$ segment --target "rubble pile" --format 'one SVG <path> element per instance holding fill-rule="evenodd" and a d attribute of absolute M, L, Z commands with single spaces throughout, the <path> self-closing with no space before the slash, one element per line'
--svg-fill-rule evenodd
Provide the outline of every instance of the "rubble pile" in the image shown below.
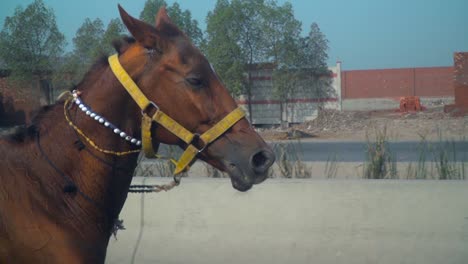
<path fill-rule="evenodd" d="M 329 139 L 337 138 L 342 139 L 365 139 L 367 133 L 372 133 L 374 129 L 381 130 L 386 129 L 391 137 L 397 140 L 417 140 L 427 136 L 435 139 L 441 132 L 444 136 L 451 137 L 459 137 L 464 135 L 468 135 L 468 118 L 458 117 L 454 117 L 443 111 L 443 107 L 426 109 L 425 111 L 413 112 L 385 111 L 348 111 L 322 110 L 315 120 L 296 125 L 283 129 L 279 127 L 268 129 L 259 129 L 259 133 L 267 140 L 280 140 L 300 138 L 315 137 Z"/>

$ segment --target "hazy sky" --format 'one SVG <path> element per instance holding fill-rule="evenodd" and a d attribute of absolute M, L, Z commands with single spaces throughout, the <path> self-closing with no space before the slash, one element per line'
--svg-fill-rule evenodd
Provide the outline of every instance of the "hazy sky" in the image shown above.
<path fill-rule="evenodd" d="M 317 22 L 321 29 L 330 41 L 329 59 L 328 64 L 333 66 L 337 60 L 342 60 L 344 70 L 361 69 L 415 67 L 448 66 L 453 65 L 453 51 L 468 51 L 468 0 L 291 0 L 296 18 L 302 22 L 303 32 L 307 33 L 312 22 Z M 72 38 L 86 17 L 93 19 L 100 17 L 106 26 L 110 19 L 118 16 L 117 4 L 120 3 L 131 15 L 138 17 L 146 0 L 44 0 L 45 4 L 54 9 L 59 29 L 65 34 L 70 47 Z M 194 18 L 200 23 L 201 29 L 205 30 L 205 20 L 207 12 L 215 7 L 216 0 L 178 0 L 181 8 L 190 10 Z M 34 0 L 2 0 L 0 7 L 0 22 L 2 28 L 4 18 L 13 14 L 14 8 L 18 5 L 25 7 Z M 175 1 L 166 0 L 170 5 Z M 278 3 L 286 2 L 282 0 Z"/>

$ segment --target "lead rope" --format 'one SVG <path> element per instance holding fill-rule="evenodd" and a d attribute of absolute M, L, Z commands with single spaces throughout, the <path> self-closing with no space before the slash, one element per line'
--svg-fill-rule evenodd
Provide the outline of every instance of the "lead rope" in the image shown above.
<path fill-rule="evenodd" d="M 163 191 L 168 191 L 180 184 L 180 179 L 178 179 L 178 182 L 175 180 L 168 184 L 160 185 L 131 185 L 129 189 L 130 194 L 131 193 L 153 193 L 153 192 L 157 193 Z"/>

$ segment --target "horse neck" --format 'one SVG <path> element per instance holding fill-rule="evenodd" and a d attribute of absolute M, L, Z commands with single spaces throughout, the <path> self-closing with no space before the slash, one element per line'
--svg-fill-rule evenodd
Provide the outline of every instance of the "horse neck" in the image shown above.
<path fill-rule="evenodd" d="M 65 129 L 56 129 L 49 134 L 49 141 L 61 136 L 57 134 L 69 131 L 66 136 L 71 137 L 65 144 L 70 145 L 79 138 L 86 148 L 77 152 L 67 159 L 65 167 L 79 190 L 91 198 L 92 202 L 81 199 L 81 206 L 93 222 L 99 219 L 106 219 L 102 229 L 108 232 L 123 206 L 137 161 L 138 154 L 132 154 L 121 157 L 100 152 L 91 146 L 82 136 L 78 136 L 72 128 L 65 124 Z M 93 76 L 88 76 L 77 88 L 81 93 L 81 100 L 95 112 L 134 137 L 139 138 L 140 114 L 136 105 L 124 89 L 119 84 L 107 66 Z M 75 105 L 69 112 L 71 120 L 85 135 L 101 148 L 118 152 L 127 151 L 136 147 L 84 113 Z M 45 145 L 47 138 L 43 138 Z M 102 218 L 102 213 L 107 216 Z M 60 154 L 55 157 L 59 159 Z"/>
<path fill-rule="evenodd" d="M 105 67 L 105 68 L 95 74 L 98 78 L 96 79 L 91 76 L 82 82 L 78 89 L 82 93 L 81 98 L 84 103 L 91 107 L 93 111 L 110 121 L 115 125 L 125 131 L 127 131 L 131 134 L 138 136 L 140 123 L 140 114 L 137 105 L 126 91 L 120 84 L 108 66 Z M 105 137 L 108 139 L 118 144 L 123 148 L 128 147 L 128 144 L 117 137 Z M 88 117 L 82 114 L 84 123 L 82 125 L 86 126 L 89 125 L 94 126 L 99 125 Z M 101 129 L 94 132 L 101 134 Z"/>

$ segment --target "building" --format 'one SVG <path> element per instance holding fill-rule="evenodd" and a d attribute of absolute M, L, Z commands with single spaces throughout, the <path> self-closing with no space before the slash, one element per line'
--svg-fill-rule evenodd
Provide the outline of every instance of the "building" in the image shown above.
<path fill-rule="evenodd" d="M 310 87 L 304 87 L 292 95 L 287 99 L 281 100 L 274 94 L 273 79 L 272 75 L 275 67 L 271 64 L 260 65 L 251 68 L 250 76 L 252 85 L 251 103 L 252 123 L 257 126 L 266 125 L 275 125 L 300 123 L 314 119 L 318 114 L 319 107 L 331 109 L 341 110 L 341 73 L 341 62 L 337 62 L 336 66 L 329 68 L 329 72 L 319 78 L 330 80 L 329 85 L 330 90 L 326 96 L 317 96 L 311 91 Z M 238 98 L 237 103 L 249 114 L 247 96 L 243 95 Z"/>

